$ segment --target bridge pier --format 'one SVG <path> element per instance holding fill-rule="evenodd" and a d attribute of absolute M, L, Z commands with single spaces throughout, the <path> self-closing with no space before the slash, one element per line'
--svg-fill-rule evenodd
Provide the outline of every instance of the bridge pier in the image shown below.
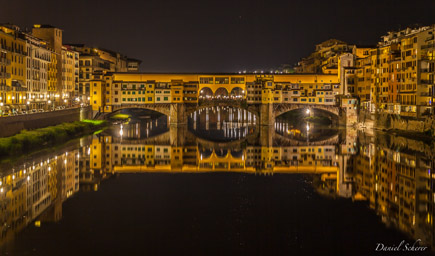
<path fill-rule="evenodd" d="M 187 124 L 187 121 L 186 108 L 185 104 L 179 103 L 175 103 L 170 105 L 169 123 L 172 125 L 182 125 Z"/>
<path fill-rule="evenodd" d="M 261 126 L 271 126 L 274 124 L 275 118 L 273 110 L 273 104 L 261 104 L 259 113 L 260 123 Z"/>
<path fill-rule="evenodd" d="M 273 145 L 273 140 L 275 133 L 275 127 L 271 125 L 262 125 L 264 126 L 260 126 L 260 137 L 259 135 L 260 145 L 263 147 L 272 147 Z"/>
<path fill-rule="evenodd" d="M 349 127 L 355 125 L 358 121 L 358 117 L 356 109 L 349 107 L 350 108 L 342 107 L 341 106 L 338 121 L 340 126 L 345 126 Z"/>
<path fill-rule="evenodd" d="M 185 125 L 170 125 L 169 130 L 170 145 L 176 147 L 180 146 L 184 146 L 186 141 L 185 141 L 187 137 L 187 126 Z"/>

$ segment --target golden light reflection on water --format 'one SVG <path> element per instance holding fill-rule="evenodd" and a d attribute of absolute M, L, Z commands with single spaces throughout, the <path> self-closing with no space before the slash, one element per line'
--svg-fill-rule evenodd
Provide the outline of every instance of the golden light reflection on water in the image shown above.
<path fill-rule="evenodd" d="M 431 146 L 418 141 L 381 134 L 368 136 L 349 129 L 333 136 L 316 141 L 296 140 L 280 135 L 274 127 L 260 127 L 253 138 L 247 137 L 240 141 L 234 141 L 217 143 L 196 137 L 185 127 L 169 127 L 168 131 L 153 137 L 141 138 L 140 132 L 130 131 L 141 128 L 140 124 L 113 128 L 118 131 L 113 136 L 109 133 L 100 134 L 83 141 L 81 146 L 45 157 L 41 157 L 4 169 L 0 181 L 0 219 L 2 226 L 0 244 L 13 240 L 16 233 L 31 223 L 43 226 L 43 222 L 56 222 L 62 218 L 62 203 L 79 191 L 98 191 L 99 187 L 104 185 L 103 180 L 115 174 L 160 172 L 167 173 L 237 172 L 258 175 L 291 174 L 305 174 L 317 192 L 331 198 L 345 198 L 356 201 L 364 201 L 378 215 L 385 224 L 393 226 L 407 233 L 411 238 L 420 239 L 427 245 L 433 245 L 433 223 L 434 195 L 433 186 L 434 152 Z M 120 133 L 118 129 L 130 132 Z"/>

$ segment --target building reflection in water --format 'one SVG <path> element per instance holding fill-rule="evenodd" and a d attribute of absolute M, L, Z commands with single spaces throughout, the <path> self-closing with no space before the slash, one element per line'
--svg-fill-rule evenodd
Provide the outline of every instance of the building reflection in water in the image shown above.
<path fill-rule="evenodd" d="M 288 136 L 288 128 L 282 123 L 269 127 L 256 127 L 236 141 L 213 142 L 206 137 L 194 136 L 195 128 L 192 122 L 188 126 L 170 127 L 164 122 L 153 124 L 134 123 L 114 126 L 110 131 L 81 140 L 80 147 L 47 157 L 16 165 L 4 171 L 1 180 L 0 196 L 2 229 L 1 243 L 11 240 L 15 233 L 27 225 L 36 221 L 58 221 L 62 216 L 62 203 L 79 190 L 97 191 L 101 181 L 115 174 L 156 172 L 179 173 L 228 172 L 240 172 L 258 175 L 272 175 L 276 173 L 305 174 L 319 193 L 332 198 L 347 198 L 357 201 L 366 201 L 368 206 L 376 212 L 385 224 L 391 225 L 408 234 L 411 239 L 422 239 L 425 244 L 434 246 L 433 230 L 434 192 L 433 186 L 434 150 L 422 142 L 381 134 L 369 136 L 350 129 L 337 131 L 333 135 L 328 130 L 328 136 L 316 136 L 309 140 Z M 152 136 L 143 136 L 147 129 Z"/>
<path fill-rule="evenodd" d="M 194 112 L 189 115 L 188 121 L 188 125 L 191 132 L 199 137 L 216 141 L 224 141 L 237 140 L 245 137 L 249 134 L 253 134 L 257 120 L 256 115 L 249 111 L 237 108 L 216 106 L 217 107 L 207 107 Z"/>

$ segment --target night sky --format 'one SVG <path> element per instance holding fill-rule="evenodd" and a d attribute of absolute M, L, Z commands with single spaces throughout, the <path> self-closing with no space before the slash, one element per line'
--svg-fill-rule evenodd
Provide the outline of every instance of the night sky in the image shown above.
<path fill-rule="evenodd" d="M 313 51 L 314 45 L 330 38 L 336 38 L 349 43 L 364 45 L 374 45 L 388 30 L 396 30 L 414 24 L 429 25 L 435 23 L 435 0 L 399 1 L 395 0 L 327 1 L 289 0 L 274 1 L 270 0 L 196 1 L 155 0 L 131 1 L 125 0 L 121 1 L 107 0 L 103 1 L 79 0 L 70 1 L 58 0 L 0 0 L 0 22 L 17 24 L 22 27 L 29 27 L 33 24 L 50 24 L 64 29 L 64 43 L 82 43 L 118 51 L 131 57 L 143 60 L 140 71 L 151 72 L 235 72 L 240 70 L 271 69 L 285 63 L 293 65 L 301 58 Z"/>

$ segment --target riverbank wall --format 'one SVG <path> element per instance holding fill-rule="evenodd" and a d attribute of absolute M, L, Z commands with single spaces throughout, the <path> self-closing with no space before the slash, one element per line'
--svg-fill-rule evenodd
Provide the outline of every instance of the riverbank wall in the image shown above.
<path fill-rule="evenodd" d="M 90 106 L 86 107 L 72 108 L 48 112 L 37 113 L 24 115 L 5 117 L 0 117 L 0 137 L 5 137 L 12 136 L 19 133 L 22 129 L 30 130 L 52 126 L 67 122 L 71 122 L 83 120 L 92 118 L 92 110 Z"/>
<path fill-rule="evenodd" d="M 420 119 L 408 117 L 404 117 L 396 114 L 384 113 L 380 113 L 372 114 L 365 112 L 361 111 L 359 115 L 359 122 L 362 124 L 371 124 L 372 128 L 383 130 L 394 130 L 407 132 L 414 133 L 418 133 L 423 134 L 427 136 L 431 136 L 435 137 L 435 118 L 433 117 L 422 118 Z"/>

